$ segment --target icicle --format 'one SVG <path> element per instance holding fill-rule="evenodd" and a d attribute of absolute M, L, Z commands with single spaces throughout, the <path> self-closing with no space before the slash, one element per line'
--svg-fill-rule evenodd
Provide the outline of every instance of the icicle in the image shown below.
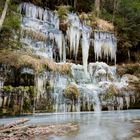
<path fill-rule="evenodd" d="M 130 104 L 130 96 L 125 96 L 126 103 L 127 109 L 129 108 Z"/>
<path fill-rule="evenodd" d="M 45 8 L 43 15 L 43 21 L 45 21 L 45 22 L 49 20 L 48 16 L 48 12 Z"/>
<path fill-rule="evenodd" d="M 119 110 L 123 109 L 124 104 L 123 99 L 123 97 L 117 97 L 117 101 L 119 106 L 116 108 Z"/>
<path fill-rule="evenodd" d="M 32 16 L 34 19 L 37 18 L 37 7 L 36 6 L 32 6 Z"/>
<path fill-rule="evenodd" d="M 55 14 L 54 17 L 54 21 L 53 22 L 55 26 L 56 29 L 59 29 L 59 25 L 60 23 L 58 15 Z"/>
<path fill-rule="evenodd" d="M 41 73 L 44 75 L 40 75 L 36 76 L 35 81 L 36 79 L 35 84 L 36 82 L 37 94 L 37 99 L 39 102 L 39 99 L 41 96 L 45 91 L 45 86 L 44 86 L 46 82 L 46 73 Z"/>
<path fill-rule="evenodd" d="M 87 74 L 87 69 L 88 57 L 89 53 L 90 39 L 91 28 L 90 28 L 87 26 L 83 25 L 82 34 L 82 53 L 83 63 L 85 74 Z"/>
<path fill-rule="evenodd" d="M 60 62 L 62 61 L 62 44 L 63 46 L 62 39 L 62 34 L 55 34 L 55 40 L 59 50 Z"/>
<path fill-rule="evenodd" d="M 66 62 L 66 44 L 64 36 L 63 37 L 63 62 Z"/>

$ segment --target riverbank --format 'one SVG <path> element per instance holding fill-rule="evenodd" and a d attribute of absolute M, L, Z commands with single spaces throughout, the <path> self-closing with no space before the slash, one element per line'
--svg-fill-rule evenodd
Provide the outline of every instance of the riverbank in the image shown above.
<path fill-rule="evenodd" d="M 47 136 L 54 135 L 59 136 L 63 136 L 73 132 L 78 131 L 79 127 L 77 124 L 71 123 L 50 125 L 30 125 L 25 123 L 29 121 L 28 119 L 21 119 L 16 121 L 15 121 L 8 124 L 1 125 L 0 128 L 0 139 L 5 140 L 18 140 L 33 139 L 40 136 L 45 135 L 45 136 L 47 140 Z"/>

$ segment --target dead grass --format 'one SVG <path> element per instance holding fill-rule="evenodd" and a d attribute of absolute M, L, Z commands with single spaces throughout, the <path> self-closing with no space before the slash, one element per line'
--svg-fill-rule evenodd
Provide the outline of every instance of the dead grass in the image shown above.
<path fill-rule="evenodd" d="M 4 51 L 0 52 L 0 63 L 5 64 L 9 66 L 15 67 L 17 69 L 23 66 L 28 66 L 32 68 L 36 71 L 38 71 L 42 69 L 42 63 L 41 65 L 40 60 L 39 58 L 26 53 L 24 53 L 17 51 Z"/>
<path fill-rule="evenodd" d="M 80 92 L 76 85 L 68 85 L 65 90 L 65 96 L 70 99 L 73 100 L 77 100 L 80 95 Z"/>
<path fill-rule="evenodd" d="M 93 29 L 105 31 L 109 32 L 113 32 L 114 30 L 114 25 L 111 23 L 107 21 L 96 17 L 95 15 L 96 14 L 92 12 L 90 13 L 83 13 L 85 12 L 82 13 L 79 15 L 80 19 L 84 21 L 85 22 L 86 20 L 86 24 L 91 26 Z"/>
<path fill-rule="evenodd" d="M 25 37 L 25 35 L 27 35 L 31 37 L 33 39 L 41 41 L 46 41 L 47 40 L 47 36 L 44 34 L 40 32 L 35 31 L 30 28 L 24 28 L 22 29 Z"/>
<path fill-rule="evenodd" d="M 39 72 L 43 70 L 44 69 L 45 69 L 56 72 L 57 71 L 62 74 L 69 74 L 71 70 L 70 65 L 71 64 L 61 64 L 61 65 L 56 63 L 52 60 L 46 58 L 42 58 L 35 55 L 19 51 L 2 50 L 0 50 L 0 62 L 1 64 L 5 64 L 9 66 L 14 67 L 17 69 L 22 68 L 20 67 L 26 66 L 30 67 L 36 71 L 37 72 Z"/>
<path fill-rule="evenodd" d="M 71 74 L 71 65 L 69 63 L 66 63 L 62 64 L 57 64 L 58 68 L 58 71 L 62 74 Z"/>
<path fill-rule="evenodd" d="M 96 18 L 95 21 L 96 25 L 99 30 L 108 31 L 112 31 L 110 32 L 114 31 L 114 27 L 112 23 L 110 23 L 107 21 L 102 19 Z"/>

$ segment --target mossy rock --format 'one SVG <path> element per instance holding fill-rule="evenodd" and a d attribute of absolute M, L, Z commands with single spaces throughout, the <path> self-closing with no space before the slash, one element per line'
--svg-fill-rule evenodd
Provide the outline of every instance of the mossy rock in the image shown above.
<path fill-rule="evenodd" d="M 78 89 L 76 85 L 70 85 L 66 87 L 65 92 L 65 97 L 73 101 L 73 100 L 77 100 L 80 95 L 79 89 Z"/>
<path fill-rule="evenodd" d="M 107 90 L 107 93 L 104 98 L 106 99 L 104 100 L 108 99 L 111 99 L 115 96 L 119 96 L 120 95 L 120 91 L 116 86 L 112 84 L 112 86 L 111 84 Z"/>

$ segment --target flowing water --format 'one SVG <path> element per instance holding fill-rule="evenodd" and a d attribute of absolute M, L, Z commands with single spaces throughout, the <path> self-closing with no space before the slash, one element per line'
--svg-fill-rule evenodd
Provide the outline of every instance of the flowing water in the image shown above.
<path fill-rule="evenodd" d="M 36 114 L 32 116 L 25 116 L 30 119 L 29 124 L 39 124 L 37 125 L 46 124 L 53 124 L 70 123 L 74 123 L 79 125 L 79 131 L 70 134 L 65 136 L 51 136 L 50 135 L 49 140 L 132 140 L 131 137 L 136 126 L 135 125 L 132 121 L 134 119 L 140 119 L 140 111 L 138 110 L 129 110 L 125 111 L 110 111 L 97 113 L 91 112 L 82 112 L 64 113 L 66 114 L 60 113 L 40 114 Z M 19 119 L 19 117 L 17 118 L 4 118 L 0 120 L 0 124 L 6 123 Z M 43 136 L 39 139 L 43 140 L 47 140 L 48 136 Z"/>

